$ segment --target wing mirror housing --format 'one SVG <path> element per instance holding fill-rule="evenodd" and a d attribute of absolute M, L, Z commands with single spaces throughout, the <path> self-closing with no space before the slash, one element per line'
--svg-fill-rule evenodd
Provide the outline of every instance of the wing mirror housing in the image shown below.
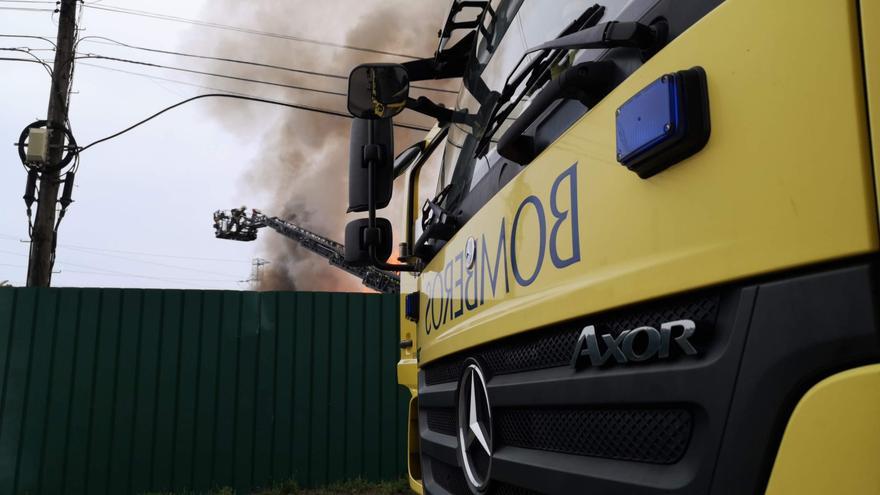
<path fill-rule="evenodd" d="M 374 258 L 370 253 L 372 247 L 377 261 L 386 262 L 391 255 L 393 243 L 392 223 L 386 218 L 375 218 L 375 226 L 371 227 L 369 218 L 353 220 L 346 225 L 345 234 L 344 254 L 346 262 L 355 266 L 368 266 L 374 264 Z"/>
<path fill-rule="evenodd" d="M 349 212 L 368 212 L 368 217 L 351 221 L 346 225 L 344 254 L 346 262 L 358 266 L 371 265 L 384 270 L 399 271 L 417 271 L 420 267 L 408 264 L 391 264 L 387 262 L 392 250 L 393 236 L 390 220 L 376 217 L 376 210 L 387 207 L 391 200 L 395 173 L 395 167 L 392 117 L 403 111 L 408 101 L 409 79 L 406 69 L 399 64 L 364 64 L 353 69 L 349 77 L 348 108 L 354 118 L 350 139 L 349 182 Z"/>
<path fill-rule="evenodd" d="M 348 110 L 355 117 L 365 119 L 384 119 L 393 117 L 403 111 L 406 106 L 409 94 L 409 76 L 406 69 L 401 64 L 362 64 L 352 70 L 349 77 L 348 94 Z"/>
<path fill-rule="evenodd" d="M 349 205 L 348 212 L 363 212 L 368 210 L 371 196 L 376 209 L 386 208 L 391 201 L 394 176 L 394 156 L 393 125 L 391 119 L 375 119 L 353 118 L 350 140 L 349 177 Z"/>

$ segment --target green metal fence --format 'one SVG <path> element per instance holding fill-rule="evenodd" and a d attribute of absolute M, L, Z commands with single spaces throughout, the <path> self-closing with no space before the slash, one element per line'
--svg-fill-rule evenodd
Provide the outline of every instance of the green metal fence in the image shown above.
<path fill-rule="evenodd" d="M 230 485 L 240 492 L 294 478 L 302 487 L 360 477 L 375 480 L 397 478 L 405 472 L 405 428 L 407 395 L 396 383 L 398 329 L 397 300 L 394 296 L 330 293 L 276 293 L 119 289 L 0 289 L 0 494 L 112 494 L 211 489 Z"/>

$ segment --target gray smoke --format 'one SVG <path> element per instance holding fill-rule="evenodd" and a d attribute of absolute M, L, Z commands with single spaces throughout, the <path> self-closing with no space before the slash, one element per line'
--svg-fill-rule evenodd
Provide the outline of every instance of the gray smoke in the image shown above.
<path fill-rule="evenodd" d="M 349 120 L 341 118 L 251 103 L 218 100 L 212 107 L 214 114 L 245 142 L 259 142 L 260 153 L 254 160 L 244 183 L 255 197 L 269 198 L 265 204 L 248 204 L 269 214 L 291 220 L 315 232 L 341 242 L 346 221 Z M 236 1 L 218 0 L 204 16 L 218 22 L 278 33 L 425 57 L 433 55 L 437 41 L 436 33 L 448 8 L 447 2 L 400 0 L 329 0 L 325 1 L 285 0 Z M 232 57 L 347 76 L 352 67 L 365 62 L 401 62 L 407 59 L 226 31 L 199 31 L 201 48 L 218 56 Z M 273 232 L 263 232 L 260 237 L 262 256 L 273 262 L 264 269 L 261 290 L 286 290 L 363 291 L 359 281 Z M 217 62 L 205 66 L 210 70 L 245 77 L 345 92 L 347 81 Z M 229 90 L 286 101 L 345 111 L 345 98 L 247 83 L 235 83 L 222 86 Z M 396 129 L 395 138 L 397 150 L 423 137 L 423 132 Z M 398 194 L 391 206 L 380 213 L 399 225 L 401 198 Z M 428 119 L 407 111 L 397 119 L 431 126 Z M 438 99 L 448 105 L 454 102 L 448 97 Z"/>

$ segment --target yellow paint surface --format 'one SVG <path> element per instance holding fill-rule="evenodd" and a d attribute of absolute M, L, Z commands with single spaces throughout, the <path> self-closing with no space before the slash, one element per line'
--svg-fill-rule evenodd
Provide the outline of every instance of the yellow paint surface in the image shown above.
<path fill-rule="evenodd" d="M 859 2 L 860 14 L 859 18 L 861 25 L 863 58 L 864 62 L 870 130 L 873 152 L 873 160 L 877 199 L 880 205 L 880 2 L 873 0 L 862 0 Z"/>
<path fill-rule="evenodd" d="M 422 363 L 459 350 L 525 330 L 627 304 L 751 276 L 877 250 L 876 202 L 869 149 L 856 2 L 814 0 L 794 8 L 790 3 L 755 0 L 728 0 L 684 33 L 633 74 L 497 194 L 446 246 L 416 281 L 422 296 L 417 338 Z M 702 65 L 708 77 L 712 134 L 706 147 L 694 156 L 645 181 L 615 162 L 615 108 L 662 74 Z M 577 174 L 580 261 L 560 269 L 552 265 L 548 245 L 533 284 L 519 285 L 507 265 L 508 293 L 501 283 L 493 296 L 487 286 L 484 303 L 455 317 L 465 296 L 467 272 L 459 260 L 468 238 L 486 239 L 489 255 L 494 258 L 503 221 L 508 251 L 514 237 L 521 271 L 530 275 L 539 257 L 538 221 L 532 204 L 524 206 L 516 235 L 511 235 L 512 222 L 524 198 L 534 194 L 545 206 L 547 237 L 555 219 L 550 215 L 550 193 L 554 180 L 575 163 Z M 571 253 L 571 227 L 564 224 L 556 235 L 561 257 Z M 431 329 L 431 309 L 447 308 L 447 319 Z M 406 384 L 414 383 L 415 373 L 401 371 Z M 451 289 L 452 305 L 441 297 Z M 557 207 L 570 210 L 563 197 Z"/>
<path fill-rule="evenodd" d="M 770 495 L 880 494 L 880 467 L 877 462 L 880 451 L 880 365 L 871 365 L 843 372 L 824 380 L 812 388 L 797 405 L 787 425 L 766 492 Z"/>

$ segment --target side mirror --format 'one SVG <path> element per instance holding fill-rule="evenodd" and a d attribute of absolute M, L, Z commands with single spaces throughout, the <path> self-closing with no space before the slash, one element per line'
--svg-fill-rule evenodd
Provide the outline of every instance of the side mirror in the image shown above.
<path fill-rule="evenodd" d="M 391 201 L 394 176 L 393 135 L 392 119 L 373 120 L 354 118 L 350 138 L 349 189 L 349 205 L 348 212 L 361 212 L 369 210 L 369 200 L 371 194 L 377 210 L 386 207 Z M 371 185 L 369 165 L 371 161 L 373 165 L 373 176 Z"/>
<path fill-rule="evenodd" d="M 370 247 L 373 246 L 375 250 L 376 260 L 384 263 L 391 256 L 393 239 L 391 222 L 384 218 L 375 218 L 375 227 L 370 228 L 368 219 L 357 219 L 346 224 L 345 233 L 344 254 L 346 263 L 356 266 L 368 266 L 374 264 L 370 252 Z"/>
<path fill-rule="evenodd" d="M 406 105 L 409 88 L 409 77 L 405 68 L 398 64 L 362 64 L 352 70 L 349 77 L 348 94 L 348 110 L 354 117 L 366 119 L 383 119 L 392 117 L 402 112 Z"/>

